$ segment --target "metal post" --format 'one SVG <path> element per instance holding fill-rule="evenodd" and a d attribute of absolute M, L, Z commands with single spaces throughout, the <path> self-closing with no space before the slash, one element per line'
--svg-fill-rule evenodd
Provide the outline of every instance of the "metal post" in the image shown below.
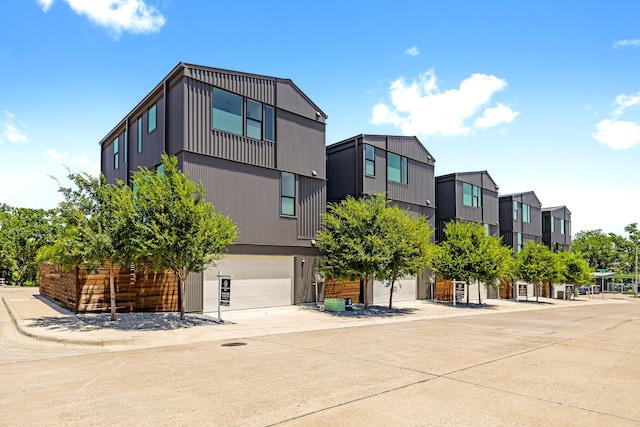
<path fill-rule="evenodd" d="M 636 242 L 635 251 L 635 281 L 634 294 L 637 299 L 638 295 L 638 245 Z"/>
<path fill-rule="evenodd" d="M 222 275 L 223 277 L 222 271 L 219 271 L 218 274 L 218 321 L 220 322 L 222 321 L 221 316 L 221 295 L 222 279 Z"/>

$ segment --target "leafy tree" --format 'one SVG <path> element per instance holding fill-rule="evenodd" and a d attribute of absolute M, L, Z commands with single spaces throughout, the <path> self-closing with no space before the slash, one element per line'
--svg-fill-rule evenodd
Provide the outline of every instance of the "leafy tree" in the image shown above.
<path fill-rule="evenodd" d="M 185 318 L 185 303 L 184 284 L 190 272 L 201 272 L 221 258 L 227 247 L 237 236 L 236 224 L 228 218 L 216 212 L 212 204 L 205 200 L 205 191 L 203 185 L 195 183 L 179 170 L 177 157 L 162 155 L 163 172 L 155 172 L 143 168 L 132 175 L 135 195 L 135 228 L 132 234 L 135 245 L 137 259 L 150 261 L 156 270 L 169 269 L 177 275 L 179 286 L 181 319 Z"/>
<path fill-rule="evenodd" d="M 472 280 L 483 281 L 486 285 L 493 285 L 497 279 L 509 276 L 511 261 L 511 250 L 500 245 L 500 240 L 486 234 L 484 227 L 478 223 L 463 220 L 459 221 L 449 221 L 445 226 L 444 231 L 446 238 L 441 244 L 434 261 L 434 267 L 436 272 L 448 280 L 464 280 L 466 284 L 467 305 L 469 302 L 469 288 Z M 477 293 L 481 303 L 480 288 Z"/>
<path fill-rule="evenodd" d="M 105 266 L 109 269 L 110 300 L 111 320 L 116 320 L 116 304 L 115 281 L 116 268 L 129 265 L 136 259 L 130 233 L 133 227 L 134 214 L 133 203 L 133 194 L 130 188 L 121 182 L 116 185 L 107 184 L 104 175 L 94 177 L 86 173 L 69 173 L 68 178 L 75 187 L 58 187 L 65 199 L 59 205 L 60 216 L 64 223 L 64 230 L 52 246 L 41 251 L 39 259 L 57 262 L 64 270 L 77 266 L 93 271 Z"/>
<path fill-rule="evenodd" d="M 556 283 L 563 278 L 562 266 L 559 258 L 544 245 L 533 242 L 527 242 L 522 250 L 517 256 L 514 267 L 516 277 L 526 282 L 536 285 L 536 301 L 539 301 L 540 287 L 543 281 L 551 283 Z"/>
<path fill-rule="evenodd" d="M 571 249 L 572 252 L 581 254 L 581 255 L 592 269 L 607 269 L 612 268 L 616 261 L 618 253 L 616 249 L 616 245 L 608 234 L 604 233 L 600 228 L 596 230 L 584 231 L 578 232 L 572 242 Z"/>
<path fill-rule="evenodd" d="M 426 217 L 412 215 L 396 206 L 389 206 L 376 219 L 381 222 L 380 230 L 385 231 L 384 240 L 390 251 L 388 259 L 380 263 L 375 274 L 376 278 L 386 281 L 389 288 L 389 308 L 392 308 L 393 293 L 398 289 L 396 283 L 400 277 L 419 274 L 430 264 L 435 245 L 431 241 L 433 231 Z"/>
<path fill-rule="evenodd" d="M 481 255 L 476 272 L 478 279 L 484 283 L 485 287 L 492 286 L 496 291 L 499 298 L 499 279 L 509 278 L 512 274 L 513 264 L 513 253 L 512 249 L 501 244 L 501 238 L 496 238 L 492 236 L 486 236 L 480 248 Z M 478 297 L 480 301 L 480 289 L 478 286 Z"/>
<path fill-rule="evenodd" d="M 51 244 L 58 231 L 57 218 L 54 210 L 22 208 L 13 208 L 4 204 L 0 206 L 0 277 L 4 277 L 9 283 L 23 285 L 38 284 L 38 273 L 37 252 L 43 246 Z"/>
<path fill-rule="evenodd" d="M 386 240 L 389 235 L 389 221 L 381 221 L 388 207 L 388 202 L 382 193 L 374 196 L 356 199 L 350 196 L 337 203 L 329 203 L 326 212 L 322 214 L 322 226 L 316 237 L 319 249 L 325 257 L 320 267 L 325 277 L 336 279 L 360 279 L 364 284 L 364 299 L 365 309 L 368 308 L 368 284 L 375 274 L 380 271 L 380 266 L 390 262 L 393 250 Z"/>
<path fill-rule="evenodd" d="M 592 269 L 591 269 L 586 261 L 578 254 L 571 252 L 561 252 L 557 254 L 560 258 L 561 262 L 564 266 L 563 277 L 564 282 L 577 286 L 590 285 L 593 281 L 593 276 L 591 276 Z"/>

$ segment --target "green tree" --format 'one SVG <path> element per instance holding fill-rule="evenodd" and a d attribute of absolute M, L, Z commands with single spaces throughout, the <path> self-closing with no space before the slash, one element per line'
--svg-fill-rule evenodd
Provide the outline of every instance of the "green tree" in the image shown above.
<path fill-rule="evenodd" d="M 431 262 L 435 246 L 431 241 L 433 231 L 426 217 L 422 216 L 415 216 L 396 206 L 388 206 L 377 219 L 382 223 L 379 228 L 385 233 L 384 240 L 390 250 L 388 259 L 379 264 L 374 277 L 387 282 L 385 286 L 389 287 L 389 308 L 392 308 L 393 294 L 400 285 L 395 283 L 402 277 L 420 274 Z"/>
<path fill-rule="evenodd" d="M 59 229 L 55 210 L 34 209 L 26 208 L 13 208 L 4 204 L 0 206 L 0 277 L 4 277 L 8 283 L 22 285 L 33 285 L 38 283 L 38 271 L 37 253 L 41 247 L 52 243 Z"/>
<path fill-rule="evenodd" d="M 593 277 L 591 274 L 592 270 L 582 256 L 576 253 L 570 252 L 561 252 L 557 254 L 560 258 L 561 262 L 564 266 L 563 275 L 563 282 L 577 286 L 585 286 L 593 283 Z"/>
<path fill-rule="evenodd" d="M 528 283 L 534 284 L 536 291 L 536 301 L 539 301 L 540 289 L 542 282 L 556 283 L 562 279 L 563 275 L 562 266 L 559 258 L 544 245 L 533 242 L 527 242 L 522 250 L 517 256 L 514 267 L 516 277 Z"/>
<path fill-rule="evenodd" d="M 116 302 L 115 279 L 116 269 L 130 265 L 135 259 L 135 253 L 130 234 L 134 224 L 133 194 L 130 188 L 121 182 L 116 185 L 107 184 L 104 175 L 94 177 L 86 173 L 70 173 L 67 177 L 74 187 L 58 187 L 65 199 L 59 205 L 60 216 L 64 224 L 64 229 L 52 246 L 42 250 L 39 256 L 40 260 L 57 262 L 62 268 L 67 270 L 77 266 L 96 272 L 100 267 L 107 267 L 109 271 L 110 301 L 111 321 L 116 320 Z"/>
<path fill-rule="evenodd" d="M 583 231 L 578 232 L 572 242 L 571 249 L 572 252 L 581 254 L 581 255 L 592 269 L 610 269 L 616 263 L 618 252 L 615 244 L 609 235 L 605 233 L 600 229 L 597 230 Z"/>
<path fill-rule="evenodd" d="M 461 220 L 459 221 L 449 221 L 445 226 L 444 231 L 446 238 L 441 244 L 434 258 L 434 267 L 437 273 L 447 280 L 463 280 L 466 284 L 467 305 L 469 301 L 469 289 L 472 281 L 484 282 L 485 286 L 494 285 L 496 279 L 508 277 L 511 267 L 511 250 L 501 245 L 500 240 L 486 234 L 484 226 L 478 223 Z M 479 302 L 481 303 L 480 287 L 478 291 Z"/>
<path fill-rule="evenodd" d="M 135 245 L 137 259 L 151 262 L 156 270 L 168 269 L 174 272 L 178 278 L 179 287 L 181 320 L 185 318 L 185 303 L 184 284 L 190 272 L 200 272 L 221 259 L 227 248 L 237 236 L 237 229 L 235 223 L 215 210 L 212 204 L 205 200 L 205 191 L 203 185 L 194 183 L 190 178 L 179 170 L 177 157 L 165 155 L 162 158 L 163 172 L 155 172 L 143 168 L 133 174 L 133 181 L 135 196 L 135 227 L 132 234 Z"/>

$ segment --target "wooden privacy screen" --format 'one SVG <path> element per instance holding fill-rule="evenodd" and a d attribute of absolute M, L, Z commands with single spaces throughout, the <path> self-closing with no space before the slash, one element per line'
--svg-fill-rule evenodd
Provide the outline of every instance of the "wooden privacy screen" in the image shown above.
<path fill-rule="evenodd" d="M 352 281 L 332 281 L 330 280 L 325 282 L 325 298 L 351 298 L 353 303 L 361 303 L 364 302 L 360 300 L 360 280 Z"/>
<path fill-rule="evenodd" d="M 40 294 L 77 313 L 100 311 L 105 311 L 110 308 L 109 275 L 109 269 L 101 269 L 96 273 L 87 271 L 76 267 L 67 272 L 62 271 L 56 264 L 40 263 Z M 116 270 L 115 282 L 116 292 L 116 305 L 119 311 L 178 311 L 179 305 L 177 276 L 170 271 L 152 272 L 138 272 L 127 268 Z"/>

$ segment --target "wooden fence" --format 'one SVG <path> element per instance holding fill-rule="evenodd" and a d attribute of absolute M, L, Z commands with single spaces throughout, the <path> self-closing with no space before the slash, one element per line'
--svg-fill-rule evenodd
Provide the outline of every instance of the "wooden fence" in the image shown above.
<path fill-rule="evenodd" d="M 55 264 L 40 263 L 40 294 L 68 309 L 78 313 L 100 311 L 105 311 L 110 308 L 109 269 L 101 269 L 96 273 L 87 271 L 76 267 L 67 272 L 63 271 Z M 119 311 L 179 311 L 179 303 L 178 280 L 174 273 L 167 271 L 157 272 L 141 272 L 127 268 L 116 270 L 115 282 L 116 294 L 116 306 Z"/>
<path fill-rule="evenodd" d="M 325 282 L 325 298 L 351 298 L 353 303 L 361 303 L 363 302 L 360 297 L 360 280 L 352 281 L 332 281 L 330 280 Z"/>

